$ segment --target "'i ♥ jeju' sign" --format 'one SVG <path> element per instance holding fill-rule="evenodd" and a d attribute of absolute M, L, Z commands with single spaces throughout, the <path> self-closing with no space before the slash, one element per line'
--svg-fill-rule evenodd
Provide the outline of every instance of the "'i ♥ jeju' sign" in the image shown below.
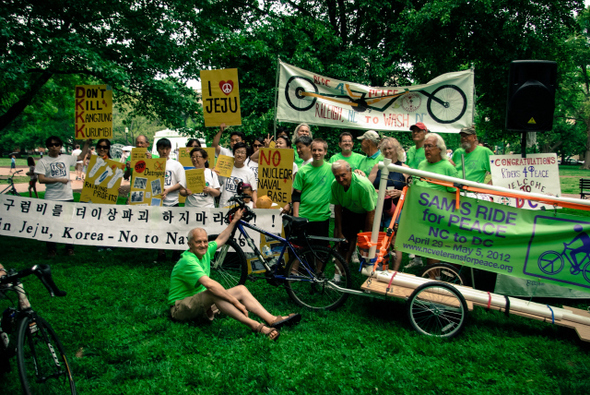
<path fill-rule="evenodd" d="M 202 85 L 202 94 L 205 123 L 206 127 L 218 126 L 224 123 L 229 126 L 234 125 L 241 125 L 241 118 L 238 75 L 237 69 L 225 69 L 223 70 L 202 70 L 200 74 Z"/>

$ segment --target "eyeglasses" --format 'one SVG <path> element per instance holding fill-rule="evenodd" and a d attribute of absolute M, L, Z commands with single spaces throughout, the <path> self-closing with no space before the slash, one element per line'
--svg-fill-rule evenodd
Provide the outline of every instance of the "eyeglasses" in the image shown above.
<path fill-rule="evenodd" d="M 61 144 L 56 142 L 52 143 L 50 143 L 46 146 L 49 148 L 53 147 L 57 147 L 61 146 Z"/>
<path fill-rule="evenodd" d="M 200 156 L 192 156 L 191 159 L 194 160 L 203 158 L 203 157 L 199 155 Z"/>
<path fill-rule="evenodd" d="M 426 149 L 439 148 L 435 145 L 425 144 L 423 145 L 424 149 Z"/>
<path fill-rule="evenodd" d="M 105 145 L 100 145 L 95 148 L 99 149 L 109 149 L 109 147 Z"/>
<path fill-rule="evenodd" d="M 261 144 L 254 144 L 253 147 L 256 147 L 259 148 L 264 146 Z"/>

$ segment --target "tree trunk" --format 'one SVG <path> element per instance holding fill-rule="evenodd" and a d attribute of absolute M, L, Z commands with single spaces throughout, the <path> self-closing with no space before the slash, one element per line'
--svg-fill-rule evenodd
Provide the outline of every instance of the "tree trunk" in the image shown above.
<path fill-rule="evenodd" d="M 35 96 L 39 91 L 49 80 L 52 76 L 54 74 L 48 71 L 43 71 L 41 74 L 32 85 L 30 89 L 14 104 L 5 112 L 7 113 L 0 115 L 0 131 L 7 127 L 13 120 L 17 118 L 32 101 Z"/>
<path fill-rule="evenodd" d="M 584 161 L 585 161 L 582 167 L 580 168 L 585 169 L 590 169 L 590 119 L 586 119 L 585 121 L 587 137 L 586 152 L 585 151 Z"/>

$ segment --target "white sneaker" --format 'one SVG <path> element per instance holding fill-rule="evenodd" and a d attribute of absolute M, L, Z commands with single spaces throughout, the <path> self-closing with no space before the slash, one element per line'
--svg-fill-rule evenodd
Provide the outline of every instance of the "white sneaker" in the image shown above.
<path fill-rule="evenodd" d="M 351 262 L 354 263 L 360 263 L 359 256 L 357 251 L 354 251 L 351 257 Z"/>

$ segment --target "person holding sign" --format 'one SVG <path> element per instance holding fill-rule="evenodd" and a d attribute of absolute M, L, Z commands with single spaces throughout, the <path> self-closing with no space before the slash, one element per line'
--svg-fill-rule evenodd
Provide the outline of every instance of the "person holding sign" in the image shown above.
<path fill-rule="evenodd" d="M 299 323 L 302 316 L 294 313 L 284 317 L 271 315 L 254 297 L 245 286 L 241 285 L 227 289 L 216 281 L 210 278 L 210 261 L 217 248 L 222 247 L 228 240 L 233 230 L 243 214 L 243 210 L 239 210 L 235 214 L 231 222 L 225 230 L 218 235 L 216 240 L 209 242 L 207 232 L 201 228 L 192 229 L 188 236 L 188 243 L 189 249 L 183 253 L 181 258 L 172 270 L 168 300 L 171 318 L 180 322 L 195 320 L 200 323 L 206 323 L 212 321 L 218 311 L 238 321 L 255 332 L 263 334 L 273 341 L 278 339 L 280 334 L 278 330 L 285 325 L 290 326 Z M 248 313 L 253 313 L 265 322 L 261 323 L 250 318 Z"/>
<path fill-rule="evenodd" d="M 230 149 L 222 147 L 219 144 L 222 134 L 226 128 L 226 123 L 221 123 L 219 132 L 213 137 L 212 147 L 214 147 L 216 156 L 223 155 L 233 157 L 233 150 L 234 146 L 238 143 L 245 143 L 246 139 L 244 133 L 239 131 L 232 131 L 230 134 Z"/>
<path fill-rule="evenodd" d="M 220 185 L 217 174 L 216 174 L 210 169 L 206 168 L 206 163 L 208 159 L 208 154 L 203 148 L 193 148 L 190 153 L 191 160 L 195 169 L 204 169 L 205 185 L 201 193 L 193 193 L 188 187 L 180 189 L 180 194 L 187 197 L 185 204 L 186 207 L 215 208 L 215 198 L 220 195 Z"/>
<path fill-rule="evenodd" d="M 219 207 L 222 208 L 226 207 L 230 198 L 238 192 L 237 188 L 240 181 L 252 185 L 253 189 L 253 201 L 255 206 L 257 198 L 256 192 L 257 186 L 255 176 L 251 169 L 246 166 L 245 162 L 247 158 L 247 145 L 242 142 L 234 143 L 233 149 L 234 163 L 230 177 L 224 177 L 222 181 L 222 186 Z"/>
<path fill-rule="evenodd" d="M 56 136 L 50 136 L 45 142 L 49 154 L 38 161 L 34 171 L 38 176 L 39 183 L 46 185 L 45 198 L 47 200 L 70 202 L 74 201 L 73 191 L 71 187 L 70 172 L 70 167 L 75 166 L 77 161 L 84 158 L 87 153 L 92 140 L 88 139 L 78 157 L 74 157 L 71 155 L 61 155 L 61 151 L 63 144 L 62 140 Z M 57 250 L 56 243 L 46 242 L 47 247 L 48 257 L 55 257 Z M 66 255 L 74 255 L 73 245 L 66 245 Z"/>

